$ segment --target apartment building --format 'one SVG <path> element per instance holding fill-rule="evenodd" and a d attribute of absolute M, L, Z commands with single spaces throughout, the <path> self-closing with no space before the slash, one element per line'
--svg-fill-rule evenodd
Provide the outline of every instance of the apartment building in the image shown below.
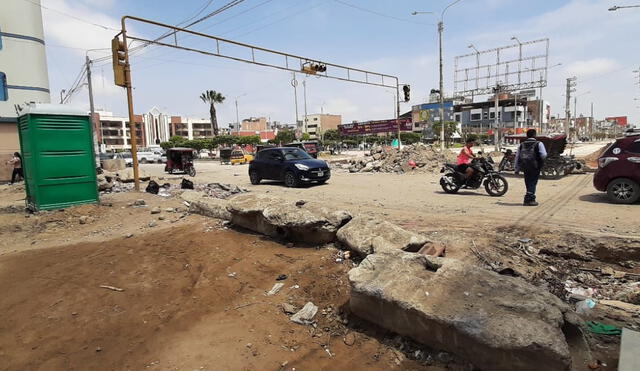
<path fill-rule="evenodd" d="M 187 117 L 169 115 L 154 107 L 149 112 L 139 115 L 134 115 L 138 142 L 138 146 L 150 148 L 159 147 L 161 143 L 167 141 L 173 136 L 181 136 L 188 140 L 209 138 L 213 137 L 210 120 L 202 118 L 198 119 Z M 97 118 L 95 130 L 97 139 L 103 150 L 119 150 L 131 148 L 131 140 L 128 117 L 115 115 L 106 111 L 96 111 Z"/>
<path fill-rule="evenodd" d="M 304 117 L 303 122 L 302 129 L 304 133 L 308 133 L 312 139 L 316 139 L 321 137 L 323 133 L 329 130 L 337 130 L 339 125 L 341 125 L 342 121 L 341 115 L 323 114 L 311 114 Z"/>

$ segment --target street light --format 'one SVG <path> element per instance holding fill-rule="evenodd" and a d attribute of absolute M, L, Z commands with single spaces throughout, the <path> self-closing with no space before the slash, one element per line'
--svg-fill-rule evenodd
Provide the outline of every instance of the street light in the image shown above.
<path fill-rule="evenodd" d="M 247 93 L 244 93 L 240 95 L 235 97 L 236 118 L 237 119 L 236 124 L 236 132 L 238 132 L 239 134 L 240 128 L 239 114 L 238 105 L 238 98 L 240 98 L 247 95 Z"/>
<path fill-rule="evenodd" d="M 632 5 L 628 6 L 613 6 L 608 9 L 608 11 L 617 11 L 618 9 L 631 8 L 639 8 L 640 6 L 640 5 Z"/>
<path fill-rule="evenodd" d="M 439 107 L 440 124 L 441 128 L 440 133 L 441 151 L 444 151 L 445 134 L 444 121 L 444 109 L 443 66 L 443 58 L 442 47 L 444 26 L 443 22 L 444 16 L 447 10 L 452 6 L 461 1 L 462 0 L 455 0 L 444 8 L 441 13 L 440 20 L 438 23 L 439 47 L 439 101 L 440 109 Z M 425 14 L 435 14 L 432 12 L 421 12 L 415 11 L 411 13 L 412 15 Z"/>
<path fill-rule="evenodd" d="M 469 44 L 471 45 L 467 45 L 469 46 L 467 47 L 472 49 L 477 53 L 475 54 L 480 54 L 480 53 L 477 49 L 473 44 Z"/>

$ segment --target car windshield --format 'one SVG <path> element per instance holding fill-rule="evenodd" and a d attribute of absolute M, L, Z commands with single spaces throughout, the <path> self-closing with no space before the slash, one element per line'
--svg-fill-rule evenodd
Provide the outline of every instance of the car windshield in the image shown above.
<path fill-rule="evenodd" d="M 310 156 L 304 151 L 298 148 L 291 148 L 289 149 L 285 149 L 284 148 L 283 153 L 285 160 L 294 160 L 311 159 L 311 156 Z"/>
<path fill-rule="evenodd" d="M 124 152 L 123 154 L 122 152 L 122 157 L 125 158 L 132 158 L 132 156 L 130 152 Z"/>

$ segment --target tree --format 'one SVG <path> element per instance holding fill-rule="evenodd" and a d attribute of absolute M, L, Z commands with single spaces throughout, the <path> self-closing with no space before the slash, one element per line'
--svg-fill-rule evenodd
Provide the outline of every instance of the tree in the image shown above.
<path fill-rule="evenodd" d="M 303 133 L 301 139 L 301 140 L 306 141 L 310 140 L 311 138 L 309 133 Z"/>
<path fill-rule="evenodd" d="M 407 144 L 413 144 L 419 142 L 420 142 L 421 138 L 422 137 L 420 133 L 406 132 L 401 132 L 400 136 L 402 143 Z"/>
<path fill-rule="evenodd" d="M 257 145 L 261 143 L 261 140 L 259 135 L 253 135 L 251 136 L 243 136 L 237 137 L 236 143 L 240 145 Z"/>
<path fill-rule="evenodd" d="M 337 141 L 343 139 L 342 135 L 340 135 L 339 131 L 335 129 L 329 129 L 324 132 L 324 139 L 330 141 Z"/>
<path fill-rule="evenodd" d="M 188 141 L 187 139 L 181 136 L 174 135 L 168 140 L 170 141 L 160 143 L 161 148 L 165 149 L 165 150 L 170 148 L 184 146 Z"/>
<path fill-rule="evenodd" d="M 273 142 L 285 144 L 293 142 L 295 140 L 295 136 L 293 131 L 291 130 L 280 130 L 273 141 Z"/>
<path fill-rule="evenodd" d="M 453 135 L 457 130 L 457 122 L 453 122 L 449 121 L 444 123 L 445 124 L 444 128 L 445 134 L 445 142 L 448 147 Z M 434 133 L 439 140 L 440 137 L 440 133 L 441 127 L 440 122 L 435 122 L 432 124 L 432 128 Z"/>
<path fill-rule="evenodd" d="M 216 103 L 221 104 L 224 102 L 225 98 L 222 94 L 219 93 L 214 90 L 207 90 L 199 96 L 204 103 L 209 104 L 210 117 L 213 135 L 217 137 L 219 132 L 216 113 L 215 105 Z"/>

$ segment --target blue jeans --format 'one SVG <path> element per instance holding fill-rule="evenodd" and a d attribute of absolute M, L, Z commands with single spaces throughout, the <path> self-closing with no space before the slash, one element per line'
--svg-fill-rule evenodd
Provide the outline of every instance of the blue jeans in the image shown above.
<path fill-rule="evenodd" d="M 531 169 L 524 172 L 524 178 L 526 189 L 526 193 L 524 198 L 524 202 L 532 202 L 536 200 L 536 189 L 540 174 L 540 169 Z"/>

